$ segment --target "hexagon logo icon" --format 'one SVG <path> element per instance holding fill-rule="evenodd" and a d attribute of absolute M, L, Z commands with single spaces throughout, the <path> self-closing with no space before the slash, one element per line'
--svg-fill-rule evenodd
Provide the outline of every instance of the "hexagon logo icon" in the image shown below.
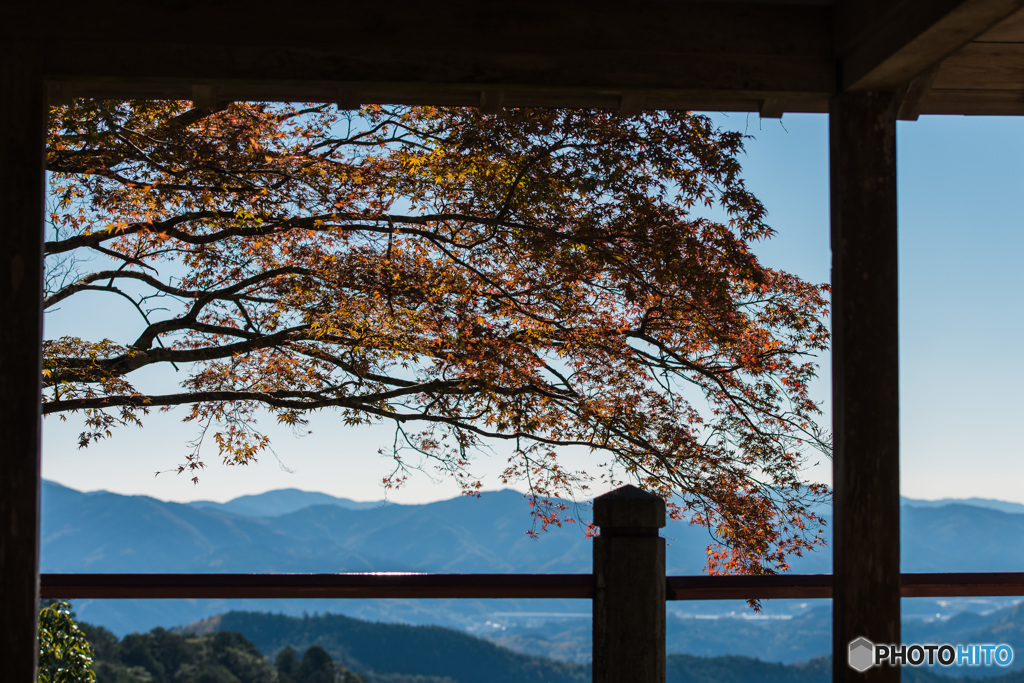
<path fill-rule="evenodd" d="M 849 643 L 849 655 L 848 662 L 850 667 L 859 672 L 863 672 L 874 666 L 874 644 L 862 636 Z"/>

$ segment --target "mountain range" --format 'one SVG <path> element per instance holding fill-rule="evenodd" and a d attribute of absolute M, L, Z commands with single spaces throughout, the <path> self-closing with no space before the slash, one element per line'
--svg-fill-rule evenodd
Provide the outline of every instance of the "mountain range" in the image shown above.
<path fill-rule="evenodd" d="M 382 506 L 384 501 L 374 502 L 360 502 L 323 493 L 303 491 L 298 489 L 291 488 L 275 490 L 259 494 L 241 496 L 224 503 L 203 500 L 190 502 L 188 505 L 202 509 L 217 510 L 237 515 L 257 517 L 270 517 L 283 515 L 316 505 L 330 505 L 354 510 L 369 509 Z"/>
<path fill-rule="evenodd" d="M 182 504 L 103 492 L 84 493 L 50 482 L 43 482 L 41 571 L 46 572 L 336 572 L 403 571 L 462 573 L 590 573 L 591 543 L 583 534 L 589 508 L 584 504 L 573 512 L 585 522 L 554 527 L 533 537 L 524 533 L 535 525 L 521 493 L 508 490 L 420 505 L 359 502 L 291 489 L 240 498 L 226 503 L 199 502 Z M 80 617 L 120 634 L 188 623 L 228 610 L 258 610 L 294 614 L 331 611 L 379 621 L 447 625 L 482 636 L 522 652 L 580 661 L 589 654 L 589 601 L 569 600 L 524 601 L 436 600 L 259 601 L 255 600 L 81 600 L 74 603 Z M 754 615 L 743 603 L 714 601 L 669 604 L 669 650 L 705 656 L 737 654 L 789 662 L 804 661 L 828 651 L 829 606 L 827 601 L 766 601 L 763 615 Z M 902 501 L 903 570 L 907 572 L 960 571 L 1019 571 L 1024 563 L 1024 506 L 996 501 Z M 942 628 L 958 614 L 979 630 L 997 623 L 1013 600 L 1012 599 L 904 600 L 904 616 Z M 669 575 L 700 574 L 704 568 L 708 531 L 671 521 L 662 534 L 668 539 L 667 568 Z M 832 558 L 826 550 L 794 560 L 792 572 L 829 573 Z"/>

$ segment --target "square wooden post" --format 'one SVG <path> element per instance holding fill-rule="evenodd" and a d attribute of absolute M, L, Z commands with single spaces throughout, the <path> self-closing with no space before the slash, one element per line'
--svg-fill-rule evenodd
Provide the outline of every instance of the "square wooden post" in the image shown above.
<path fill-rule="evenodd" d="M 2 247 L 0 253 L 0 447 L 2 467 L 0 474 L 0 644 L 3 679 L 15 683 L 36 683 L 36 626 L 39 590 L 38 569 L 40 466 L 40 401 L 42 318 L 42 252 L 44 209 L 44 154 L 46 103 L 40 56 L 34 46 L 0 42 L 0 194 Z"/>
<path fill-rule="evenodd" d="M 665 540 L 659 536 L 659 529 L 665 525 L 665 505 L 662 498 L 628 485 L 594 499 L 594 524 L 600 528 L 600 535 L 594 539 L 593 566 L 596 588 L 593 604 L 593 683 L 664 683 L 666 679 L 665 615 L 666 611 Z"/>
<path fill-rule="evenodd" d="M 833 681 L 900 681 L 899 668 L 874 667 L 861 674 L 848 665 L 849 643 L 862 636 L 873 643 L 900 643 L 900 573 L 897 226 L 896 150 L 895 129 L 897 101 L 892 93 L 852 92 L 836 96 L 830 103 L 830 159 L 833 316 L 834 514 Z"/>

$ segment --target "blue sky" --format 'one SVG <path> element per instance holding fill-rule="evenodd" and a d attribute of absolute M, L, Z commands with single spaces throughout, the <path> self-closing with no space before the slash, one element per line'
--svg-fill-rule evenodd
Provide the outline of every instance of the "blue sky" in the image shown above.
<path fill-rule="evenodd" d="M 1020 209 L 1024 176 L 1024 120 L 1016 118 L 924 117 L 917 122 L 901 122 L 898 129 L 900 212 L 901 489 L 905 496 L 927 499 L 976 496 L 1024 502 L 1024 447 L 1018 433 L 1024 411 L 1024 365 L 1017 359 L 1024 336 L 1024 316 L 1019 298 L 1024 291 L 1024 223 Z M 198 487 L 171 473 L 153 475 L 178 464 L 195 432 L 172 414 L 153 417 L 144 430 L 123 429 L 111 439 L 81 451 L 76 448 L 77 425 L 51 417 L 44 421 L 43 476 L 78 489 L 145 494 L 168 500 L 225 499 L 275 488 L 295 487 L 363 500 L 378 500 L 386 494 L 378 483 L 388 471 L 388 461 L 375 453 L 392 436 L 389 428 L 342 429 L 326 415 L 314 419 L 312 436 L 296 438 L 286 431 L 274 431 L 276 455 L 267 454 L 257 466 L 220 467 L 212 451 Z M 827 118 L 821 115 L 786 115 L 780 122 L 743 114 L 717 115 L 718 124 L 750 134 L 744 166 L 748 184 L 767 206 L 777 237 L 757 249 L 764 262 L 819 283 L 829 279 Z M 457 495 L 453 484 L 424 474 L 387 497 L 398 502 L 423 502 Z M 48 330 L 73 329 L 84 335 L 119 323 L 111 312 L 84 318 L 67 309 L 47 317 Z M 488 489 L 501 487 L 494 477 L 503 459 L 498 455 L 478 467 Z M 829 390 L 827 356 L 814 391 L 828 413 Z M 811 479 L 829 482 L 828 462 L 807 470 Z M 581 454 L 566 454 L 574 463 L 587 464 Z"/>

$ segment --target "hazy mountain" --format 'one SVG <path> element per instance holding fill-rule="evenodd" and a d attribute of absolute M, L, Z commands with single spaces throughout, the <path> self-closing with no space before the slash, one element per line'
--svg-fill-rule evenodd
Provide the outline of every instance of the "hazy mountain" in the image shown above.
<path fill-rule="evenodd" d="M 514 491 L 487 492 L 480 498 L 463 497 L 424 505 L 386 505 L 357 510 L 330 505 L 316 505 L 274 517 L 252 517 L 184 504 L 169 503 L 146 497 L 99 493 L 85 494 L 45 481 L 42 496 L 43 504 L 41 566 L 44 572 L 353 572 L 376 571 L 483 572 L 589 572 L 590 544 L 579 525 L 569 524 L 533 538 L 524 533 L 534 526 L 527 503 Z"/>
<path fill-rule="evenodd" d="M 902 572 L 1015 572 L 1024 567 L 1024 514 L 1005 513 L 988 507 L 980 507 L 957 503 L 936 507 L 919 507 L 906 505 L 901 508 L 901 542 Z"/>
<path fill-rule="evenodd" d="M 951 505 L 965 505 L 990 509 L 1015 514 L 1024 514 L 1024 504 L 1012 502 L 980 498 L 975 497 L 962 499 L 946 498 L 934 500 L 920 500 L 901 497 L 901 505 L 925 508 L 933 508 Z"/>
<path fill-rule="evenodd" d="M 219 503 L 212 501 L 194 501 L 187 504 L 202 509 L 210 509 L 237 515 L 258 517 L 283 515 L 315 505 L 331 505 L 347 509 L 358 510 L 380 507 L 387 504 L 381 501 L 373 502 L 359 502 L 322 493 L 304 491 L 297 489 L 281 489 L 258 494 L 241 496 L 225 503 Z"/>
<path fill-rule="evenodd" d="M 342 499 L 293 490 L 250 496 L 223 504 L 176 504 L 141 496 L 81 492 L 49 482 L 43 482 L 41 571 L 46 572 L 315 572 L 408 571 L 459 573 L 590 573 L 592 548 L 581 523 L 555 527 L 533 538 L 524 533 L 535 526 L 522 494 L 506 490 L 422 505 L 362 504 L 355 510 Z M 84 600 L 75 603 L 81 618 L 123 633 L 186 623 L 232 609 L 280 611 L 291 614 L 328 610 L 366 619 L 451 626 L 482 635 L 520 651 L 580 660 L 589 654 L 589 601 L 376 600 L 232 600 Z M 785 662 L 801 661 L 829 651 L 828 601 L 768 601 L 758 619 L 741 602 L 670 602 L 669 648 L 697 655 L 748 654 Z M 997 510 L 993 500 L 984 506 L 958 502 L 938 506 L 905 500 L 901 510 L 903 571 L 1018 571 L 1024 564 L 1024 515 Z M 908 633 L 918 628 L 933 635 L 978 633 L 1004 618 L 1009 599 L 904 600 Z M 700 574 L 704 568 L 708 531 L 672 521 L 666 528 L 668 574 Z M 794 560 L 794 573 L 829 573 L 832 559 L 826 550 Z M 590 517 L 586 505 L 573 510 L 584 521 Z"/>
<path fill-rule="evenodd" d="M 45 572 L 305 572 L 386 571 L 553 573 L 590 572 L 591 549 L 581 523 L 552 528 L 535 539 L 523 533 L 535 527 L 523 495 L 510 490 L 484 493 L 480 498 L 464 497 L 422 505 L 355 503 L 322 494 L 289 490 L 244 497 L 225 503 L 174 504 L 143 496 L 125 496 L 103 492 L 87 494 L 44 481 L 41 565 Z M 984 506 L 959 503 L 921 506 L 918 501 L 906 501 L 902 508 L 903 571 L 1018 571 L 1024 563 L 1024 515 L 998 511 L 993 500 Z M 708 531 L 679 522 L 670 522 L 663 533 L 668 540 L 667 569 L 670 574 L 698 574 L 704 569 Z M 829 573 L 831 562 L 829 552 L 816 552 L 793 560 L 792 572 Z M 586 505 L 573 511 L 585 521 L 590 517 Z"/>
<path fill-rule="evenodd" d="M 534 537 L 524 533 L 537 527 L 521 493 L 507 490 L 419 505 L 378 504 L 362 509 L 316 504 L 275 516 L 252 516 L 225 511 L 237 501 L 211 507 L 164 502 L 144 496 L 125 496 L 104 492 L 87 494 L 44 481 L 41 564 L 44 572 L 307 572 L 386 571 L 549 573 L 590 572 L 591 542 L 583 535 L 590 508 L 584 505 L 570 512 L 584 521 L 552 528 Z M 670 574 L 698 574 L 703 570 L 709 536 L 705 529 L 670 521 L 663 534 L 668 540 L 667 567 Z M 797 559 L 793 570 L 811 573 L 827 572 L 831 558 L 825 552 Z M 290 508 L 300 496 L 288 494 Z M 322 499 L 317 493 L 309 498 L 316 503 Z"/>

